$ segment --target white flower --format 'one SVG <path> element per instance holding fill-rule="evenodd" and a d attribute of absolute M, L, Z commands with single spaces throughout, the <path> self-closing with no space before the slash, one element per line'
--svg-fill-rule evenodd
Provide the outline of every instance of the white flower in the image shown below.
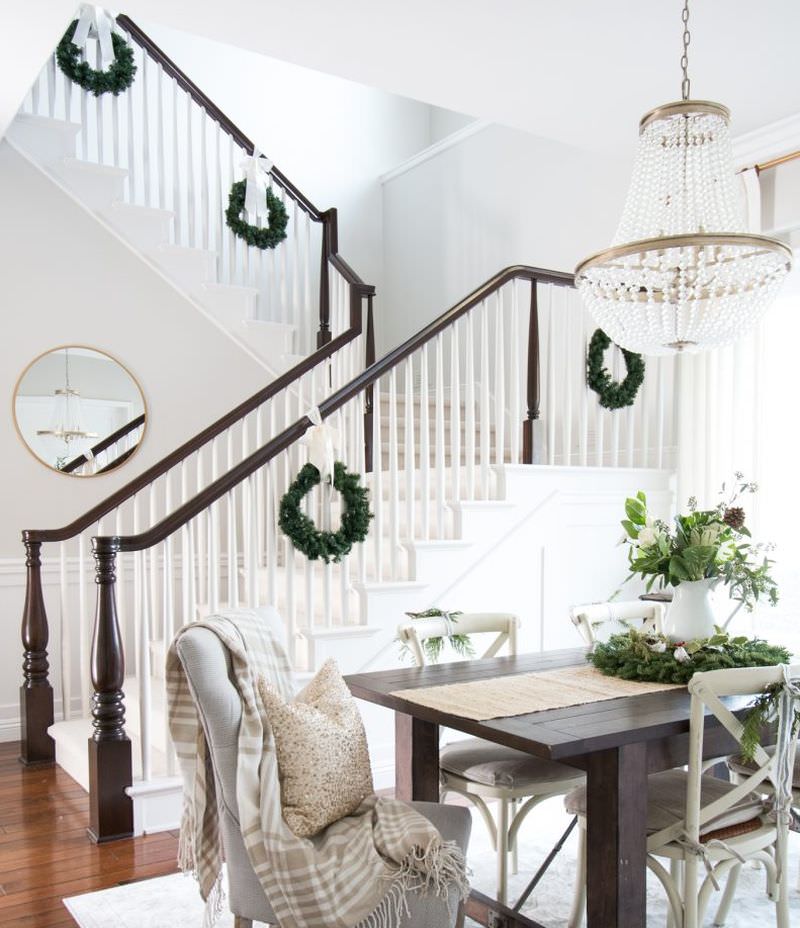
<path fill-rule="evenodd" d="M 656 653 L 665 653 L 667 645 L 664 641 L 657 641 L 649 645 L 650 650 Z"/>
<path fill-rule="evenodd" d="M 657 541 L 657 532 L 651 527 L 645 527 L 639 532 L 638 539 L 639 545 L 643 547 L 648 547 L 654 545 Z"/>
<path fill-rule="evenodd" d="M 675 648 L 674 655 L 675 660 L 681 663 L 685 663 L 691 661 L 691 657 L 688 652 L 683 646 L 678 646 L 680 647 Z"/>
<path fill-rule="evenodd" d="M 623 533 L 620 537 L 617 543 L 617 546 L 621 546 L 627 543 L 629 539 L 627 534 Z"/>

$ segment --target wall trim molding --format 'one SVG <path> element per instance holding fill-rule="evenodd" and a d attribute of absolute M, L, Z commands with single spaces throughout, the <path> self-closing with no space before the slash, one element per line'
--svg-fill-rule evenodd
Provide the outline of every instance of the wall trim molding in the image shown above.
<path fill-rule="evenodd" d="M 494 124 L 490 120 L 477 119 L 442 139 L 434 143 L 379 177 L 379 182 L 383 185 L 399 177 L 445 151 L 459 144 L 468 138 L 484 130 Z"/>
<path fill-rule="evenodd" d="M 800 147 L 800 114 L 796 114 L 736 137 L 732 140 L 735 164 L 741 169 L 751 167 L 756 163 L 782 155 Z"/>

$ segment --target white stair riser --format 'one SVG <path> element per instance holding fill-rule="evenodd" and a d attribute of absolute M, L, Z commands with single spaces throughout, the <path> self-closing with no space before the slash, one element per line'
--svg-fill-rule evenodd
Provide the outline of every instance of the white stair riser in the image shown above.
<path fill-rule="evenodd" d="M 215 285 L 202 286 L 191 294 L 205 307 L 228 329 L 238 329 L 244 321 L 255 316 L 257 301 L 257 293 L 254 289 L 241 287 Z"/>
<path fill-rule="evenodd" d="M 46 167 L 82 202 L 91 209 L 99 212 L 109 208 L 115 203 L 123 198 L 126 171 L 79 161 L 71 158 L 58 159 Z"/>
<path fill-rule="evenodd" d="M 76 140 L 81 128 L 78 124 L 25 115 L 19 115 L 7 130 L 7 137 L 27 155 L 35 158 L 42 163 L 51 163 L 67 157 L 74 157 L 76 152 Z"/>
<path fill-rule="evenodd" d="M 117 202 L 100 211 L 103 218 L 129 242 L 141 251 L 151 250 L 169 242 L 173 217 L 172 212 L 126 204 Z"/>
<path fill-rule="evenodd" d="M 187 248 L 164 245 L 147 252 L 148 256 L 181 288 L 187 292 L 193 292 L 202 284 L 206 282 L 215 282 L 217 273 L 217 259 L 215 253 L 199 249 Z"/>

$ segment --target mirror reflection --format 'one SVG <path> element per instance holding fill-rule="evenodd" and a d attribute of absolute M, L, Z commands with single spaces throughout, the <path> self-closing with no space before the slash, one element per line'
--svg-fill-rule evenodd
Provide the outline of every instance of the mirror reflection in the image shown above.
<path fill-rule="evenodd" d="M 55 348 L 36 358 L 24 371 L 18 382 L 14 399 L 14 410 L 17 428 L 22 440 L 38 459 L 54 470 L 74 476 L 91 476 L 111 471 L 129 459 L 141 443 L 146 425 L 146 412 L 143 394 L 137 382 L 122 364 L 104 352 L 83 346 L 72 345 Z"/>

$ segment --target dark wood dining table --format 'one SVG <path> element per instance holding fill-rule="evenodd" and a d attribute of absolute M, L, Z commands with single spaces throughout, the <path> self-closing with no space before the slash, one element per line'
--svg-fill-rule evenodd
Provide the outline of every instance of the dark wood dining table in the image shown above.
<path fill-rule="evenodd" d="M 403 668 L 349 675 L 346 679 L 353 696 L 395 711 L 396 796 L 409 800 L 439 801 L 439 728 L 447 727 L 536 756 L 568 764 L 587 772 L 587 928 L 646 928 L 646 816 L 649 774 L 687 764 L 689 748 L 689 693 L 684 687 L 479 722 L 422 706 L 392 692 L 534 672 L 586 664 L 586 650 L 582 648 L 413 668 Z M 475 890 L 465 906 L 468 916 L 488 928 L 547 928 Z M 716 721 L 707 722 L 703 754 L 710 758 L 732 753 L 738 745 Z M 567 895 L 573 887 L 563 887 Z"/>

